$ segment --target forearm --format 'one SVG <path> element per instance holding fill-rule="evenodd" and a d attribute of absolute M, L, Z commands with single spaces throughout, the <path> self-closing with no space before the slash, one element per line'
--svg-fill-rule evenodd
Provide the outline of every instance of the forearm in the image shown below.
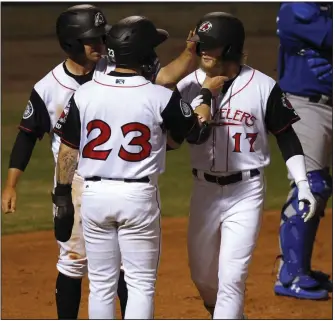
<path fill-rule="evenodd" d="M 31 156 L 37 140 L 37 136 L 33 133 L 28 133 L 21 131 L 18 134 L 11 153 L 9 165 L 9 169 L 17 169 L 23 172 L 28 164 L 30 160 Z"/>
<path fill-rule="evenodd" d="M 77 163 L 77 160 L 79 151 L 68 146 L 62 143 L 60 146 L 58 158 L 57 163 L 56 175 L 57 179 L 57 184 L 67 185 L 71 185 L 74 175 Z"/>
<path fill-rule="evenodd" d="M 9 168 L 8 171 L 6 183 L 6 186 L 14 188 L 16 188 L 16 186 L 22 173 L 24 172 L 19 169 L 15 168 Z"/>
<path fill-rule="evenodd" d="M 195 55 L 187 49 L 185 49 L 180 56 L 164 67 L 161 68 L 157 76 L 156 80 L 156 84 L 158 84 L 167 87 L 174 87 L 177 83 L 179 81 L 190 73 L 196 69 L 197 63 L 197 59 Z"/>
<path fill-rule="evenodd" d="M 296 134 L 291 126 L 284 131 L 276 135 L 277 143 L 279 148 L 286 163 L 286 165 L 296 184 L 297 184 L 301 181 L 307 181 L 305 159 L 302 147 L 300 142 Z"/>
<path fill-rule="evenodd" d="M 176 136 L 172 137 L 169 131 L 167 134 L 167 151 L 172 150 L 178 149 L 180 147 L 184 140 L 184 137 L 181 135 L 174 135 Z"/>
<path fill-rule="evenodd" d="M 28 133 L 21 131 L 18 134 L 11 153 L 9 164 L 8 174 L 7 175 L 6 186 L 10 187 L 15 188 L 18 182 L 21 175 L 24 171 L 30 160 L 34 147 L 36 143 L 37 137 L 34 133 Z"/>

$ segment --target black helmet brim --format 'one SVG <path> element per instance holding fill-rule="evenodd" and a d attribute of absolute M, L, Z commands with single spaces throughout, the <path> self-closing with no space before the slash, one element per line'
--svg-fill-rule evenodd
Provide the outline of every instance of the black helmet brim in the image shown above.
<path fill-rule="evenodd" d="M 157 35 L 158 33 L 157 39 L 154 45 L 154 47 L 158 46 L 159 45 L 168 39 L 169 35 L 169 34 L 166 30 L 162 29 L 156 29 L 157 31 Z"/>
<path fill-rule="evenodd" d="M 96 38 L 98 38 L 104 36 L 106 33 L 106 26 L 104 25 L 102 26 L 97 28 L 91 29 L 85 32 L 78 37 L 78 39 Z"/>
<path fill-rule="evenodd" d="M 200 38 L 198 34 L 193 35 L 188 41 L 194 42 L 198 44 L 202 51 L 203 50 L 212 50 L 222 46 L 218 44 L 216 39 L 215 38 L 203 36 L 203 42 Z"/>

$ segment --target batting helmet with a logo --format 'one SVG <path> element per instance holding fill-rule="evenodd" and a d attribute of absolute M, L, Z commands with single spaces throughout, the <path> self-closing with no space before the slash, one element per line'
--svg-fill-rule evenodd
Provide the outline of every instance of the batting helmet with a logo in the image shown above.
<path fill-rule="evenodd" d="M 67 9 L 67 10 L 61 13 L 57 20 L 56 27 L 57 36 L 61 47 L 68 55 L 77 55 L 84 52 L 84 47 L 80 39 L 94 38 L 103 37 L 106 32 L 106 28 L 108 27 L 106 19 L 104 15 L 100 9 L 92 5 L 77 5 Z"/>
<path fill-rule="evenodd" d="M 197 23 L 196 30 L 196 34 L 189 40 L 197 42 L 197 52 L 200 57 L 202 51 L 204 51 L 223 47 L 222 56 L 223 60 L 240 60 L 243 54 L 243 49 L 245 37 L 245 33 L 243 23 L 237 18 L 229 13 L 221 12 L 211 12 L 202 17 L 202 19 Z"/>
<path fill-rule="evenodd" d="M 109 57 L 117 66 L 127 68 L 139 68 L 147 74 L 154 73 L 159 66 L 159 61 L 154 49 L 167 39 L 169 35 L 168 32 L 162 29 L 157 29 L 153 23 L 145 17 L 141 16 L 131 16 L 126 18 L 125 18 L 113 25 L 106 35 L 106 45 Z"/>

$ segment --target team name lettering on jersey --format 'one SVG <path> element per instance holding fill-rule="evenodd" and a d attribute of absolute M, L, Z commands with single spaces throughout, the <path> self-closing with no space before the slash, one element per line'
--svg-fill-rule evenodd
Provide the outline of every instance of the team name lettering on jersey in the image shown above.
<path fill-rule="evenodd" d="M 239 110 L 235 110 L 224 107 L 220 109 L 220 120 L 225 120 L 228 122 L 219 122 L 216 124 L 221 125 L 247 125 L 245 126 L 250 127 L 254 126 L 255 122 L 257 119 L 255 116 L 249 113 Z"/>
<path fill-rule="evenodd" d="M 240 72 L 232 82 L 226 91 L 213 99 L 211 109 L 213 117 L 213 129 L 209 140 L 201 145 L 190 145 L 190 149 L 192 167 L 204 171 L 221 173 L 249 170 L 267 166 L 270 161 L 268 142 L 268 132 L 275 134 L 286 128 L 292 123 L 299 119 L 291 105 L 274 80 L 266 75 L 244 64 Z M 177 86 L 183 99 L 189 103 L 198 95 L 207 74 L 199 68 L 179 82 Z"/>

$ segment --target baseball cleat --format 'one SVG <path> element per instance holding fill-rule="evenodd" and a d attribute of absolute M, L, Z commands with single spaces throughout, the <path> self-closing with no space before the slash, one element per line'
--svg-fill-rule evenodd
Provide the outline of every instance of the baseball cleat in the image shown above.
<path fill-rule="evenodd" d="M 293 284 L 287 287 L 286 287 L 281 284 L 276 284 L 274 288 L 275 295 L 293 297 L 298 299 L 317 300 L 324 300 L 329 298 L 328 293 L 328 291 L 323 289 L 318 288 L 314 289 L 304 289 L 300 287 L 296 284 Z"/>

